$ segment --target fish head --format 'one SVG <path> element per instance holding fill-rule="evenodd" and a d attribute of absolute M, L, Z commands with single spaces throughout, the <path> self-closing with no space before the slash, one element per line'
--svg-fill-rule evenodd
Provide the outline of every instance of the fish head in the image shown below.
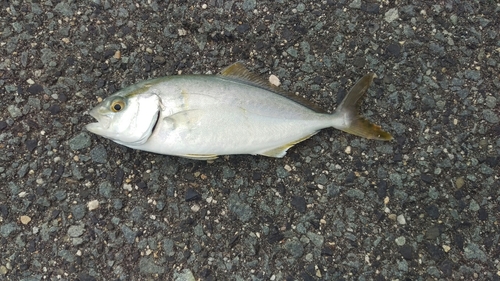
<path fill-rule="evenodd" d="M 123 90 L 105 99 L 88 113 L 97 120 L 97 122 L 86 125 L 86 129 L 91 132 L 127 146 L 137 146 L 145 143 L 151 135 L 156 124 L 159 118 L 161 101 L 158 95 L 151 91 L 144 91 L 138 94 L 136 90 L 131 94 L 124 94 Z"/>

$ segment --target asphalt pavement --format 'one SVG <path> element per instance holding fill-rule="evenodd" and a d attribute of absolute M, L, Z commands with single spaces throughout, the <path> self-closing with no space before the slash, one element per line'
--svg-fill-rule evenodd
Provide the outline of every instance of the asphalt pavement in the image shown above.
<path fill-rule="evenodd" d="M 1 1 L 0 6 L 0 280 L 328 280 L 500 280 L 500 7 L 500 3 L 491 0 L 397 1 L 301 1 L 211 0 L 203 1 L 109 0 Z M 87 113 L 100 100 L 126 86 L 146 79 L 178 74 L 215 74 L 225 67 L 238 61 L 262 77 L 277 76 L 283 89 L 303 96 L 331 113 L 356 80 L 371 71 L 378 74 L 361 108 L 365 116 L 395 136 L 392 142 L 369 141 L 330 128 L 291 148 L 283 159 L 247 155 L 225 156 L 213 161 L 198 161 L 131 150 L 83 129 L 92 119 Z"/>

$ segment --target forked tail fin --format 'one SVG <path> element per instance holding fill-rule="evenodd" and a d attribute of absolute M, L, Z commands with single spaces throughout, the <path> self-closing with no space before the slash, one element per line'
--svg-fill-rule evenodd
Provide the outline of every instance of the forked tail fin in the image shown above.
<path fill-rule="evenodd" d="M 362 117 L 359 112 L 360 104 L 369 87 L 376 75 L 373 73 L 369 73 L 356 82 L 353 88 L 349 92 L 333 114 L 336 120 L 334 127 L 348 133 L 363 137 L 369 139 L 383 140 L 385 141 L 392 140 L 392 135 L 382 130 L 381 127 L 370 122 Z"/>

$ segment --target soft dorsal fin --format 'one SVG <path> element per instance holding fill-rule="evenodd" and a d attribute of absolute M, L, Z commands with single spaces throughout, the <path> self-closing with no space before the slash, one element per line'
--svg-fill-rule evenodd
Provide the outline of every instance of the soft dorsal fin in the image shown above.
<path fill-rule="evenodd" d="M 258 75 L 249 71 L 241 62 L 237 62 L 232 64 L 221 71 L 221 76 L 229 78 L 267 90 L 271 91 L 282 96 L 311 109 L 312 110 L 319 113 L 327 113 L 325 110 L 315 104 L 304 98 L 287 92 L 276 86 L 272 84 Z"/>
<path fill-rule="evenodd" d="M 270 87 L 268 88 L 274 87 L 278 88 L 261 77 L 251 72 L 240 62 L 235 62 L 237 63 L 232 64 L 221 71 L 221 75 L 224 76 L 246 81 L 254 83 L 264 87 Z"/>

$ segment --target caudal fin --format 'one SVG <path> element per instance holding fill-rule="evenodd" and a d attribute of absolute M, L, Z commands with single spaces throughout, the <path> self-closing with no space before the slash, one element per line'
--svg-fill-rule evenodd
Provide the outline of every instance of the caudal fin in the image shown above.
<path fill-rule="evenodd" d="M 336 123 L 335 129 L 336 128 L 349 133 L 369 139 L 383 140 L 385 141 L 392 140 L 392 135 L 382 130 L 380 126 L 374 124 L 365 119 L 360 115 L 359 110 L 362 99 L 376 75 L 373 73 L 369 73 L 356 82 L 353 88 L 349 92 L 338 107 L 334 114 L 337 120 L 340 119 L 340 124 Z"/>

